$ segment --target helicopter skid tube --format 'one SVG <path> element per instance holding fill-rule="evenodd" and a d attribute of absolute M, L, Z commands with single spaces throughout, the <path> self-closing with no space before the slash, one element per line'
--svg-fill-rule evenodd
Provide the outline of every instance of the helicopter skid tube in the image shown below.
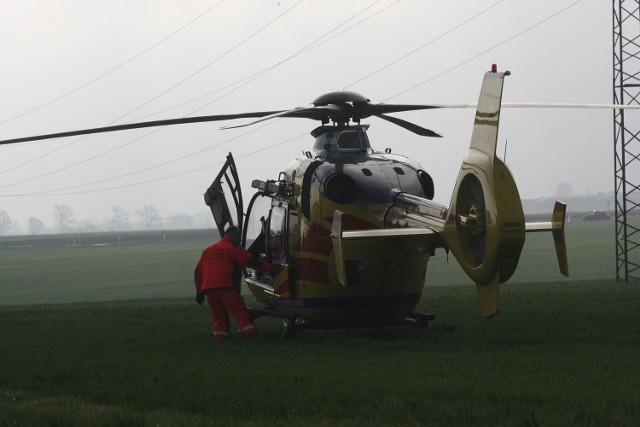
<path fill-rule="evenodd" d="M 247 310 L 250 314 L 253 320 L 262 317 L 270 317 L 283 319 L 293 321 L 295 321 L 299 316 L 293 313 L 284 312 L 270 308 L 270 307 L 260 309 L 248 308 Z"/>
<path fill-rule="evenodd" d="M 406 325 L 419 328 L 424 328 L 428 327 L 428 322 L 434 320 L 436 316 L 435 314 L 427 313 L 414 313 L 405 318 L 403 324 Z"/>
<path fill-rule="evenodd" d="M 294 338 L 297 332 L 307 329 L 311 329 L 311 325 L 307 322 L 299 322 L 297 321 L 299 317 L 297 314 L 284 312 L 268 307 L 260 309 L 247 308 L 253 320 L 254 320 L 260 317 L 269 317 L 282 319 L 285 327 L 280 337 L 281 340 Z"/>
<path fill-rule="evenodd" d="M 294 338 L 296 333 L 305 330 L 314 329 L 313 325 L 308 322 L 299 322 L 299 317 L 297 314 L 284 312 L 270 307 L 266 307 L 261 309 L 248 308 L 249 313 L 254 321 L 261 317 L 270 317 L 284 320 L 284 329 L 280 337 L 281 340 L 290 339 Z M 409 326 L 421 329 L 427 328 L 429 322 L 435 319 L 436 315 L 429 313 L 413 313 L 405 318 L 398 326 Z"/>

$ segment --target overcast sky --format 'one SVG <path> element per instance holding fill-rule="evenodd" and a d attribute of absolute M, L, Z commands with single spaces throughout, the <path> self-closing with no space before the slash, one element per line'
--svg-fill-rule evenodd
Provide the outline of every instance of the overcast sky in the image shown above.
<path fill-rule="evenodd" d="M 210 0 L 3 0 L 0 4 L 0 53 L 3 60 L 0 84 L 0 139 L 139 121 L 198 115 L 284 109 L 306 105 L 322 93 L 344 88 L 364 94 L 374 102 L 436 104 L 477 102 L 482 76 L 492 63 L 512 73 L 505 81 L 504 102 L 612 103 L 612 6 L 610 1 L 594 0 L 465 0 L 441 1 L 409 0 Z M 0 147 L 0 210 L 6 210 L 26 233 L 26 221 L 31 215 L 51 224 L 54 204 L 68 204 L 80 220 L 91 218 L 100 221 L 112 215 L 112 205 L 131 211 L 153 204 L 163 216 L 207 211 L 202 196 L 229 151 L 233 152 L 241 175 L 246 201 L 252 195 L 251 179 L 275 179 L 289 161 L 311 147 L 314 122 L 301 119 L 283 119 L 235 130 L 218 130 L 225 122 L 147 129 Z M 575 195 L 613 191 L 613 113 L 605 110 L 507 110 L 501 115 L 499 154 L 506 157 L 524 199 L 555 195 L 559 188 L 571 188 Z M 373 117 L 369 136 L 375 149 L 405 154 L 422 164 L 436 182 L 436 201 L 448 204 L 460 163 L 468 147 L 473 121 L 473 110 L 431 110 L 397 115 L 445 135 L 439 140 L 422 138 Z"/>

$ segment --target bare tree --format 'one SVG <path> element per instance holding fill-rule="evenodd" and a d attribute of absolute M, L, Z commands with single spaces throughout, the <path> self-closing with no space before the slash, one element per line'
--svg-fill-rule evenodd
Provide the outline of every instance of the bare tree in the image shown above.
<path fill-rule="evenodd" d="M 34 217 L 30 217 L 27 222 L 28 230 L 29 230 L 29 234 L 33 235 L 38 234 L 44 229 L 44 223 L 38 218 Z"/>
<path fill-rule="evenodd" d="M 3 210 L 0 210 L 0 235 L 4 235 L 6 231 L 7 231 L 12 228 L 13 224 L 13 222 L 10 216 L 7 211 Z"/>
<path fill-rule="evenodd" d="M 215 224 L 213 220 L 211 212 L 202 212 L 194 215 L 194 226 L 197 228 L 202 228 L 202 229 L 215 227 Z"/>
<path fill-rule="evenodd" d="M 154 206 L 146 205 L 142 209 L 135 211 L 140 220 L 145 226 L 146 228 L 150 229 L 153 225 L 153 224 L 161 219 L 161 217 L 157 209 Z"/>
<path fill-rule="evenodd" d="M 92 219 L 85 219 L 77 223 L 76 229 L 79 231 L 84 232 L 94 232 L 98 230 L 98 226 L 96 225 Z"/>
<path fill-rule="evenodd" d="M 74 222 L 74 212 L 69 206 L 64 204 L 54 205 L 54 214 L 55 222 L 61 232 L 66 231 L 70 225 Z"/>
<path fill-rule="evenodd" d="M 571 184 L 566 182 L 561 182 L 563 183 L 558 184 L 556 188 L 556 196 L 559 197 L 565 197 L 572 196 L 574 192 Z"/>
<path fill-rule="evenodd" d="M 168 217 L 166 221 L 167 223 L 167 227 L 171 229 L 188 229 L 193 228 L 194 221 L 192 217 L 185 213 L 181 213 Z"/>
<path fill-rule="evenodd" d="M 112 210 L 113 214 L 111 218 L 110 217 L 110 222 L 117 230 L 119 232 L 129 227 L 129 213 L 121 208 L 116 206 L 112 206 Z"/>

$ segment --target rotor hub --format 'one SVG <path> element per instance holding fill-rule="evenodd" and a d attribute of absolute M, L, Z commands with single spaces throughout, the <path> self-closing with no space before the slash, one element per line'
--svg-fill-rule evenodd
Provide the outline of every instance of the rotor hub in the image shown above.
<path fill-rule="evenodd" d="M 323 106 L 331 104 L 337 105 L 349 103 L 367 103 L 371 101 L 364 96 L 358 93 L 350 91 L 334 91 L 322 95 L 316 98 L 312 103 L 313 105 L 318 106 Z"/>

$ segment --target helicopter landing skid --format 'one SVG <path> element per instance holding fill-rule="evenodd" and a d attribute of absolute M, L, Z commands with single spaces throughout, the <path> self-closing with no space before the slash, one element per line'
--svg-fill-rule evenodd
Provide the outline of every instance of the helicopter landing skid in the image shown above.
<path fill-rule="evenodd" d="M 434 320 L 436 316 L 435 314 L 425 313 L 413 313 L 405 318 L 402 324 L 419 328 L 423 329 L 428 327 L 428 322 Z"/>
<path fill-rule="evenodd" d="M 296 333 L 302 330 L 309 329 L 310 325 L 306 322 L 298 323 L 297 320 L 299 316 L 292 313 L 287 313 L 269 308 L 259 309 L 255 309 L 247 308 L 253 320 L 263 316 L 283 319 L 284 330 L 280 338 L 282 340 L 294 338 Z"/>

